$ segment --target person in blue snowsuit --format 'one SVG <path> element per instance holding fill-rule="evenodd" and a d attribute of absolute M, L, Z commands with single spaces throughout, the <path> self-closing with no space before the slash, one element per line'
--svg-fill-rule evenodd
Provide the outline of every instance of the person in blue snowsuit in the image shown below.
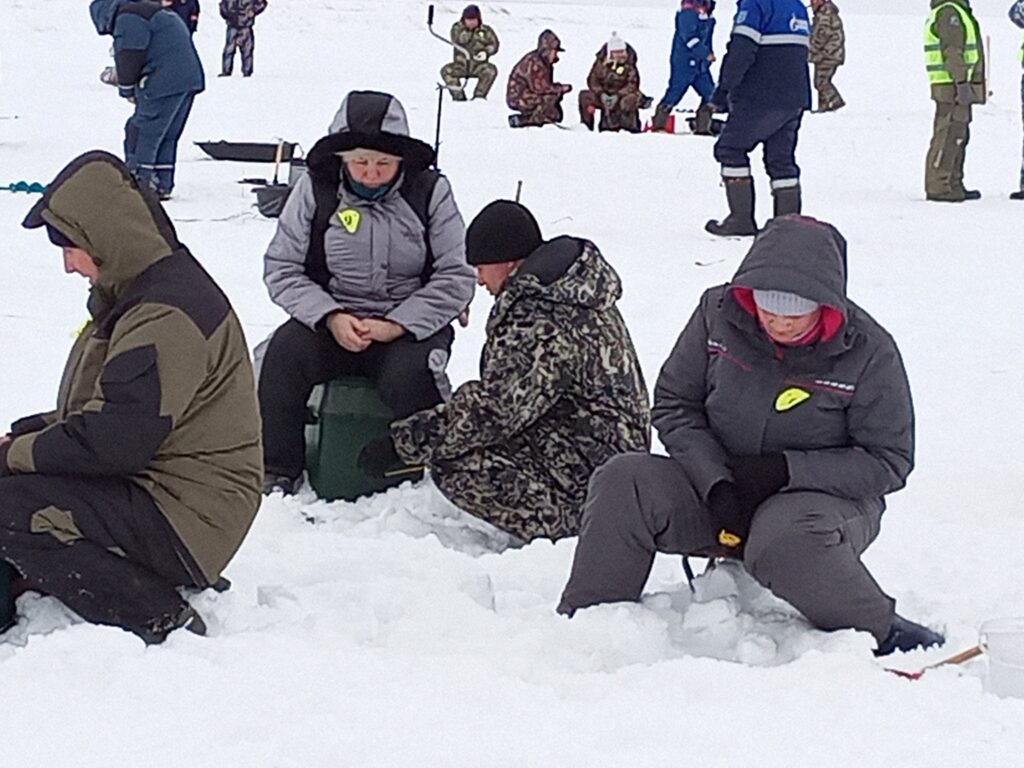
<path fill-rule="evenodd" d="M 195 95 L 205 89 L 203 69 L 186 24 L 177 14 L 154 0 L 91 0 L 90 13 L 99 35 L 113 35 L 115 64 L 120 95 L 135 105 L 134 112 L 125 125 L 124 153 L 126 166 L 139 183 L 151 187 L 161 199 L 168 199 L 173 191 L 177 145 L 191 110 Z"/>
<path fill-rule="evenodd" d="M 774 216 L 801 212 L 800 171 L 795 158 L 795 150 L 803 113 L 811 107 L 810 82 L 808 64 L 810 25 L 807 9 L 801 0 L 739 0 L 733 28 L 719 74 L 719 82 L 710 102 L 714 111 L 729 112 L 729 117 L 715 145 L 714 154 L 720 165 L 729 208 L 729 215 L 722 221 L 710 220 L 705 227 L 708 232 L 721 236 L 756 235 L 757 228 L 754 218 L 754 189 L 748 154 L 759 144 L 763 145 L 764 162 L 774 196 Z"/>
<path fill-rule="evenodd" d="M 1016 0 L 1009 11 L 1009 15 L 1014 24 L 1024 30 L 1024 0 Z M 1019 190 L 1010 195 L 1011 199 L 1018 200 L 1024 200 L 1024 149 L 1022 149 L 1022 162 L 1020 176 Z M 1024 123 L 1024 74 L 1022 74 L 1021 89 L 1022 121 Z M 1024 67 L 1024 41 L 1022 41 L 1020 56 L 1022 67 Z"/>
<path fill-rule="evenodd" d="M 670 112 L 681 100 L 691 86 L 700 94 L 702 107 L 711 99 L 715 85 L 709 69 L 715 59 L 712 48 L 713 34 L 715 21 L 712 15 L 715 0 L 682 0 L 681 7 L 676 13 L 675 26 L 670 63 L 670 79 L 668 87 L 657 107 L 652 120 L 652 131 L 665 131 Z M 710 128 L 710 112 L 705 123 L 701 128 Z"/>

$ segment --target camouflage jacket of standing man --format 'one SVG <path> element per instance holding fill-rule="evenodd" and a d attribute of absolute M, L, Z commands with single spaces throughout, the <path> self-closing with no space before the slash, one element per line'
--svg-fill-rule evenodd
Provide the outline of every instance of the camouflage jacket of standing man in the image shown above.
<path fill-rule="evenodd" d="M 812 31 L 809 46 L 809 61 L 813 64 L 821 66 L 839 66 L 845 62 L 845 37 L 843 25 L 837 6 L 831 0 L 827 0 L 822 6 L 814 11 Z"/>
<path fill-rule="evenodd" d="M 485 61 L 496 54 L 499 49 L 499 41 L 497 35 L 491 27 L 482 23 L 474 29 L 467 28 L 461 19 L 454 23 L 451 29 L 450 39 L 458 48 L 453 47 L 455 63 L 466 64 L 471 67 L 480 61 L 477 57 L 480 53 L 486 54 Z M 467 61 L 466 57 L 459 49 L 459 47 L 468 51 L 473 60 Z"/>
<path fill-rule="evenodd" d="M 543 244 L 526 258 L 499 294 L 488 319 L 479 380 L 460 385 L 449 402 L 392 424 L 391 432 L 397 452 L 405 463 L 435 466 L 450 462 L 474 470 L 456 473 L 460 487 L 447 487 L 443 465 L 434 478 L 448 497 L 474 514 L 494 493 L 487 458 L 490 451 L 513 457 L 523 477 L 539 479 L 571 502 L 560 509 L 533 509 L 497 520 L 487 509 L 479 516 L 526 541 L 539 537 L 557 538 L 578 533 L 579 517 L 591 473 L 617 453 L 650 450 L 650 411 L 647 390 L 627 328 L 615 304 L 622 294 L 621 280 L 592 242 L 561 236 Z"/>
<path fill-rule="evenodd" d="M 265 11 L 268 5 L 267 0 L 221 0 L 219 7 L 220 15 L 230 27 L 237 29 L 254 27 L 255 17 Z"/>

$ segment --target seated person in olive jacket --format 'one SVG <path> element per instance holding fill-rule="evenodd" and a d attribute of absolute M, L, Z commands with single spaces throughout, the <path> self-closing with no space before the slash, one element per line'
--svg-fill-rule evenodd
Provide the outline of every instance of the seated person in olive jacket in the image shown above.
<path fill-rule="evenodd" d="M 120 160 L 104 152 L 88 152 L 63 169 L 25 219 L 25 228 L 45 228 L 51 241 L 63 249 L 64 269 L 87 277 L 92 286 L 88 306 L 92 318 L 79 335 L 68 360 L 54 411 L 18 420 L 0 441 L 0 559 L 9 577 L 21 578 L 20 587 L 53 595 L 87 621 L 123 627 L 153 644 L 180 626 L 202 635 L 206 627 L 177 588 L 213 586 L 243 540 L 259 507 L 261 477 L 259 420 L 247 344 L 238 320 L 226 297 L 176 236 L 171 222 L 150 189 L 133 178 Z M 14 616 L 10 599 L 1 609 L 8 624 Z"/>
<path fill-rule="evenodd" d="M 730 284 L 709 288 L 664 365 L 655 389 L 653 421 L 669 457 L 635 454 L 613 457 L 592 478 L 573 568 L 558 610 L 566 614 L 597 603 L 639 599 L 656 552 L 737 557 L 756 580 L 801 611 L 814 626 L 827 630 L 853 628 L 874 634 L 880 655 L 943 643 L 942 636 L 895 614 L 895 601 L 883 592 L 859 557 L 879 533 L 886 495 L 903 487 L 914 462 L 914 415 L 908 381 L 894 339 L 846 294 L 846 242 L 832 226 L 794 215 L 774 219 L 761 231 Z"/>

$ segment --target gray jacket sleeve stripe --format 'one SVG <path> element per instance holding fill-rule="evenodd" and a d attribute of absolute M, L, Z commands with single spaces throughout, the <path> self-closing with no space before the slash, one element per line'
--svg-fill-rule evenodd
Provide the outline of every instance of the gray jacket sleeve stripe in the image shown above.
<path fill-rule="evenodd" d="M 474 272 L 465 259 L 465 225 L 454 199 L 449 181 L 443 177 L 438 180 L 432 197 L 429 214 L 430 229 L 429 236 L 434 256 L 432 273 L 428 282 L 399 304 L 387 315 L 387 319 L 400 324 L 418 339 L 423 339 L 435 333 L 453 320 L 471 301 L 475 284 Z"/>
<path fill-rule="evenodd" d="M 848 413 L 848 427 L 853 447 L 809 451 L 785 450 L 790 473 L 790 481 L 787 490 L 815 490 L 851 499 L 877 498 L 902 488 L 913 466 L 914 444 L 914 424 L 912 400 L 904 365 L 892 340 L 872 356 L 859 380 Z"/>
<path fill-rule="evenodd" d="M 284 309 L 288 314 L 312 329 L 328 312 L 342 309 L 326 290 L 309 278 L 305 270 L 305 263 L 315 206 L 315 200 L 312 182 L 307 174 L 299 179 L 291 193 L 278 221 L 278 225 L 265 256 L 264 279 L 272 301 Z"/>
<path fill-rule="evenodd" d="M 660 439 L 671 457 L 680 462 L 700 495 L 706 499 L 711 488 L 717 481 L 732 479 L 726 465 L 726 453 L 710 430 L 704 406 L 705 384 L 708 361 L 707 343 L 709 339 L 704 315 L 710 295 L 706 293 L 681 335 L 661 370 L 655 387 L 652 421 Z"/>

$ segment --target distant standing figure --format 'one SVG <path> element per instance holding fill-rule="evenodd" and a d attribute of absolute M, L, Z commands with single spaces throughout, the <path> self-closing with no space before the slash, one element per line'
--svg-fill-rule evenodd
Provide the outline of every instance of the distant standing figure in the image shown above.
<path fill-rule="evenodd" d="M 701 98 L 701 107 L 707 104 L 714 92 L 715 84 L 710 72 L 710 64 L 716 60 L 712 50 L 715 20 L 712 15 L 715 3 L 711 0 L 682 0 L 680 8 L 676 13 L 675 26 L 670 63 L 670 80 L 667 90 L 658 105 L 652 121 L 652 130 L 664 132 L 672 110 L 682 99 L 691 86 L 697 91 Z M 710 132 L 711 112 L 703 108 L 700 112 L 701 133 Z"/>
<path fill-rule="evenodd" d="M 197 31 L 198 20 L 200 13 L 200 5 L 199 0 L 161 0 L 161 4 L 166 8 L 175 12 L 185 23 L 188 28 L 190 33 L 193 34 Z"/>
<path fill-rule="evenodd" d="M 227 25 L 226 40 L 222 58 L 222 69 L 219 76 L 226 77 L 232 74 L 235 51 L 240 49 L 241 55 L 243 77 L 249 77 L 253 74 L 254 32 L 255 17 L 267 9 L 267 0 L 221 0 L 219 7 L 221 17 L 225 20 Z"/>
<path fill-rule="evenodd" d="M 1013 23 L 1024 30 L 1024 0 L 1016 0 L 1009 12 L 1010 17 Z M 1011 199 L 1016 200 L 1024 200 L 1024 148 L 1022 148 L 1022 162 L 1020 174 L 1020 181 L 1019 190 L 1010 195 Z M 1024 74 L 1022 74 L 1021 89 L 1022 119 L 1022 123 L 1024 123 Z M 1024 68 L 1024 40 L 1020 50 L 1020 60 Z"/>
<path fill-rule="evenodd" d="M 845 62 L 845 35 L 838 8 L 832 0 L 811 0 L 811 7 L 814 13 L 809 52 L 809 62 L 814 65 L 814 86 L 818 95 L 818 112 L 836 111 L 846 104 L 832 82 L 837 69 Z"/>
<path fill-rule="evenodd" d="M 559 61 L 559 52 L 564 52 L 559 38 L 552 30 L 544 30 L 539 36 L 537 48 L 524 56 L 516 65 L 509 78 L 506 97 L 507 106 L 516 113 L 509 117 L 510 127 L 540 126 L 551 123 L 559 123 L 563 120 L 562 100 L 565 94 L 572 90 L 572 85 L 553 82 L 553 65 Z"/>
<path fill-rule="evenodd" d="M 475 5 L 468 5 L 464 10 L 460 19 L 452 27 L 450 36 L 453 44 L 454 60 L 442 67 L 441 76 L 454 101 L 465 101 L 466 97 L 461 78 L 478 79 L 473 95 L 473 99 L 486 99 L 498 73 L 497 68 L 488 61 L 499 50 L 499 40 L 493 29 L 483 23 L 479 7 Z"/>
<path fill-rule="evenodd" d="M 963 182 L 965 151 L 970 138 L 973 105 L 986 103 L 986 63 L 980 27 L 972 12 L 969 0 L 931 0 L 931 13 L 925 25 L 924 52 L 932 99 L 936 104 L 933 133 L 926 161 L 925 188 L 928 201 L 958 202 L 980 199 L 980 191 L 966 189 Z"/>

